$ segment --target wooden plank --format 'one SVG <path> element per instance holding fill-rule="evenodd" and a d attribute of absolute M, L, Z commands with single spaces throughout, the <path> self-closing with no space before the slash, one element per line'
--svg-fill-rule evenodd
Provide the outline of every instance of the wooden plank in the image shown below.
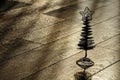
<path fill-rule="evenodd" d="M 74 4 L 69 4 L 71 5 L 64 6 L 55 10 L 50 11 L 46 12 L 44 10 L 44 13 L 48 15 L 57 17 L 61 18 L 65 18 L 65 19 L 69 17 L 74 17 L 76 14 L 80 12 L 80 10 L 84 9 L 86 6 L 92 9 L 93 10 L 94 8 L 95 12 L 98 8 L 103 8 L 104 7 L 115 3 L 117 1 L 115 0 L 114 1 L 110 0 L 105 2 L 103 1 L 104 2 L 100 1 L 89 0 L 89 1 L 78 2 Z M 66 14 L 68 15 L 65 15 Z"/>
<path fill-rule="evenodd" d="M 1 28 L 4 28 L 8 26 L 12 26 L 10 27 L 9 27 L 10 31 L 7 32 L 10 33 L 5 36 L 7 38 L 2 39 L 5 41 L 9 39 L 11 39 L 21 36 L 19 35 L 24 35 L 25 39 L 28 40 L 34 40 L 40 42 L 38 41 L 39 39 L 42 44 L 41 40 L 42 38 L 44 42 L 46 40 L 46 36 L 52 35 L 55 35 L 57 33 L 63 32 L 60 34 L 63 35 L 69 35 L 72 31 L 76 31 L 77 30 L 71 30 L 71 32 L 68 29 L 67 31 L 65 30 L 69 28 L 66 27 L 65 29 L 61 28 L 57 28 L 60 27 L 69 26 L 68 24 L 72 25 L 70 27 L 72 26 L 72 29 L 78 29 L 77 28 L 77 27 L 82 26 L 81 24 L 83 24 L 79 21 L 81 21 L 81 16 L 79 15 L 80 17 L 77 16 L 73 18 L 67 21 L 66 21 L 56 24 L 54 23 L 61 21 L 61 19 L 52 17 L 45 15 L 39 14 L 41 13 L 35 13 L 37 14 L 33 14 L 26 16 L 14 19 L 14 17 L 12 17 L 13 19 L 12 21 L 11 19 L 4 22 L 5 21 L 2 21 Z M 109 7 L 107 8 L 111 10 L 112 9 L 116 10 L 115 9 L 117 10 L 112 12 L 108 12 L 110 13 L 106 12 L 106 14 L 104 16 L 105 19 L 109 19 L 107 18 L 110 17 L 118 14 L 117 9 L 119 8 L 116 8 L 116 4 L 115 3 L 112 7 L 114 8 Z M 97 13 L 93 15 L 98 15 L 94 17 L 99 17 L 99 19 L 98 18 L 94 20 L 93 18 L 93 25 L 95 21 L 97 23 L 95 24 L 100 23 L 96 21 L 101 21 L 101 23 L 103 19 L 100 19 L 102 18 L 98 16 L 100 15 L 99 12 L 100 11 L 103 9 L 100 10 L 95 12 Z M 51 31 L 51 27 L 57 27 L 55 26 L 59 26 L 56 28 L 61 29 L 56 31 L 55 29 L 51 32 L 50 29 Z M 45 27 L 49 25 L 55 25 L 48 28 L 40 29 L 43 27 Z M 51 40 L 54 41 L 53 37 L 49 42 L 51 42 Z M 55 34 L 52 33 L 53 31 Z M 6 16 L 7 18 L 9 17 L 7 16 Z M 39 15 L 40 17 L 40 18 L 38 17 Z M 77 19 L 76 17 L 77 17 L 79 18 Z M 65 25 L 60 25 L 63 24 Z M 24 34 L 22 33 L 25 32 Z M 74 27 L 76 26 L 76 28 Z M 55 37 L 57 36 L 53 36 Z M 58 37 L 57 39 L 59 39 Z M 107 14 L 107 17 L 106 16 Z M 16 20 L 17 19 L 19 20 Z M 70 32 L 67 32 L 68 31 Z"/>
<path fill-rule="evenodd" d="M 71 0 L 64 1 L 64 2 L 60 0 L 54 1 L 44 0 L 46 1 L 41 0 L 37 1 L 39 0 L 35 1 L 31 1 L 32 3 L 32 5 L 28 7 L 24 8 L 10 10 L 10 11 L 3 13 L 1 13 L 2 17 L 1 15 L 2 20 L 5 19 L 5 20 L 9 19 L 10 17 L 10 19 L 21 16 L 21 15 L 26 16 L 27 15 L 34 14 L 35 15 L 37 13 L 41 13 L 45 10 L 47 9 L 47 11 L 52 10 L 54 10 L 52 9 L 57 7 L 58 8 L 68 5 L 77 3 L 77 1 Z M 26 3 L 26 1 L 21 1 L 19 2 L 24 3 L 25 2 L 27 5 L 27 3 L 30 4 L 30 1 L 28 0 Z M 77 0 L 80 2 L 84 1 L 86 0 Z M 39 5 L 40 4 L 42 5 Z M 3 14 L 5 15 L 2 15 Z M 7 16 L 7 19 L 6 18 Z"/>
<path fill-rule="evenodd" d="M 26 15 L 19 13 L 15 14 L 13 13 L 7 14 L 9 15 L 4 15 L 0 20 L 0 28 L 1 28 L 7 25 L 12 24 L 12 26 L 14 29 L 15 30 L 26 28 L 31 25 L 28 24 L 33 23 L 34 24 L 34 28 L 38 29 L 39 27 L 39 29 L 45 27 L 49 25 L 51 25 L 55 23 L 64 20 L 59 18 L 58 18 L 46 15 L 43 14 L 39 12 L 37 12 L 35 13 L 32 14 L 32 13 Z"/>
<path fill-rule="evenodd" d="M 102 80 L 120 80 L 119 73 L 120 75 L 119 65 L 120 67 L 120 61 L 115 64 L 109 67 L 103 71 L 99 73 L 92 77 L 94 78 L 91 79 L 96 80 L 96 79 L 99 80 L 97 79 Z"/>
<path fill-rule="evenodd" d="M 119 16 L 117 16 L 112 19 L 107 20 L 107 21 L 100 23 L 102 24 L 95 25 L 97 26 L 92 28 L 94 40 L 95 40 L 95 43 L 100 43 L 108 39 L 112 37 L 113 36 L 118 35 L 120 33 L 119 30 L 119 25 L 115 23 L 118 22 L 119 22 L 119 18 L 120 18 Z M 111 36 L 111 37 L 110 37 L 110 36 Z"/>
<path fill-rule="evenodd" d="M 14 80 L 18 80 L 27 76 L 39 70 L 41 70 L 46 67 L 58 61 L 65 59 L 65 58 L 70 56 L 71 55 L 75 54 L 75 53 L 80 51 L 76 49 L 77 47 L 76 43 L 77 44 L 79 40 L 79 36 L 80 32 L 77 33 L 71 36 L 64 38 L 53 43 L 46 44 L 46 42 L 45 41 L 46 46 L 37 49 L 22 55 L 16 57 L 11 59 L 12 60 L 7 61 L 2 63 L 0 67 L 1 71 L 0 70 L 1 79 Z M 94 35 L 96 37 L 95 41 L 99 42 L 98 43 L 107 39 L 113 36 L 114 35 L 118 34 L 118 32 L 116 32 L 116 29 L 114 29 L 113 25 L 107 25 L 109 24 L 109 20 L 108 22 L 101 23 L 103 24 L 101 25 L 97 25 L 95 29 L 93 27 L 94 34 L 97 33 L 102 36 Z M 98 33 L 99 28 L 105 24 L 107 26 L 111 27 L 111 28 L 107 30 L 103 29 L 100 30 L 100 33 Z M 18 29 L 19 33 L 21 33 L 28 29 L 27 28 L 24 30 L 19 30 Z M 49 30 L 48 32 L 52 29 L 47 29 L 42 31 L 45 33 L 45 31 Z M 108 35 L 107 37 L 103 38 L 103 34 L 107 35 Z M 17 30 L 16 32 L 12 32 L 12 35 L 11 36 L 16 33 L 17 35 Z M 117 18 L 116 17 L 115 19 L 110 21 L 110 22 L 115 21 L 113 20 L 117 20 Z M 114 32 L 109 35 L 108 34 L 107 32 Z M 113 11 L 113 15 L 115 13 L 115 15 L 119 13 L 114 12 Z M 66 31 L 68 28 L 70 27 L 66 28 Z M 8 38 L 6 37 L 6 39 L 10 39 Z M 68 25 L 70 22 L 69 20 Z M 77 27 L 75 30 L 78 29 Z M 118 9 L 117 7 L 116 11 Z M 116 24 L 114 23 L 113 23 L 114 25 Z M 37 34 L 40 35 L 40 34 L 41 33 Z M 111 8 L 114 9 L 116 8 Z M 108 19 L 110 16 L 107 18 Z M 100 41 L 99 39 L 100 36 Z M 33 24 L 32 22 L 31 24 Z M 118 27 L 117 25 L 116 27 Z M 103 30 L 103 33 L 102 32 Z"/>
<path fill-rule="evenodd" d="M 84 53 L 85 52 L 81 52 L 81 53 L 75 55 L 70 58 L 64 60 L 60 62 L 55 64 L 44 70 L 40 71 L 35 74 L 32 75 L 28 77 L 23 79 L 24 80 L 48 80 L 46 79 L 53 80 L 74 80 L 74 74 L 77 72 L 79 72 L 83 70 L 75 64 L 76 60 L 77 60 L 82 57 L 83 57 Z M 88 55 L 90 59 L 91 58 L 95 63 L 95 65 L 89 69 L 87 71 L 91 73 L 92 74 L 96 73 L 97 72 L 102 69 L 118 60 L 120 60 L 120 57 L 117 55 L 120 55 L 120 53 L 118 52 L 117 52 L 107 49 L 97 47 L 93 50 L 89 51 Z M 110 74 L 112 73 L 113 75 L 117 74 L 113 71 L 115 70 L 110 70 L 111 73 Z M 107 77 L 105 75 L 105 78 L 109 78 L 107 79 L 105 80 L 107 80 L 110 78 L 112 78 L 112 76 L 110 77 L 111 76 Z M 103 77 L 105 74 L 106 73 L 102 72 L 103 74 L 102 73 Z M 97 80 L 95 78 L 95 76 L 93 80 Z M 115 80 L 114 79 L 111 79 L 111 80 Z M 119 79 L 115 79 L 116 80 L 117 80 Z"/>
<path fill-rule="evenodd" d="M 120 41 L 119 38 L 120 40 L 120 34 L 119 34 L 114 37 L 100 44 L 99 47 L 107 48 L 108 49 L 115 50 L 119 52 L 120 52 L 120 43 L 119 45 Z"/>
<path fill-rule="evenodd" d="M 1 20 L 0 29 L 0 39 L 1 37 L 0 41 L 3 43 L 8 42 L 11 40 L 13 40 L 17 38 L 22 38 L 24 37 L 32 31 L 36 30 L 38 28 L 39 28 L 39 29 L 43 27 L 45 27 L 45 26 L 44 24 L 48 22 L 49 23 L 45 25 L 48 26 L 46 25 L 55 24 L 53 23 L 59 21 L 62 19 L 55 18 L 50 16 L 44 15 L 39 13 L 40 17 L 40 18 L 35 14 L 30 15 L 22 17 L 20 17 L 20 19 L 19 18 L 14 19 L 14 18 L 11 20 L 4 21 L 2 22 Z M 36 29 L 35 25 L 36 26 L 38 27 Z M 38 22 L 39 20 L 40 22 L 40 23 Z M 16 20 L 18 19 L 19 19 L 20 20 Z M 40 26 L 38 26 L 36 25 L 38 25 Z"/>
<path fill-rule="evenodd" d="M 28 76 L 36 72 L 37 71 L 44 69 L 44 68 L 49 66 L 64 59 L 73 55 L 79 52 L 77 45 L 79 40 L 80 34 L 80 32 L 75 34 L 62 39 L 52 43 L 47 44 L 44 46 L 40 48 L 38 48 L 22 55 L 17 56 L 13 58 L 8 61 L 5 62 L 0 65 L 1 70 L 0 75 L 1 73 L 1 79 L 5 79 L 14 80 L 18 79 L 18 80 Z M 109 24 L 110 21 L 109 20 L 100 24 L 95 27 L 93 27 L 93 31 L 96 31 L 96 33 L 94 33 L 94 40 L 97 41 L 96 44 L 100 42 L 105 40 L 119 33 L 114 31 L 114 29 L 112 29 L 113 28 L 112 25 L 108 27 L 112 27 L 111 29 L 108 29 L 107 30 L 103 29 L 101 29 L 105 31 L 99 31 L 99 34 L 101 35 L 96 34 L 100 28 L 101 26 L 101 25 L 105 24 L 103 25 Z M 103 35 L 107 35 L 106 39 L 103 39 Z M 111 20 L 111 21 L 116 20 L 116 17 Z M 107 32 L 111 32 L 112 33 L 112 34 L 108 34 Z M 9 76 L 7 75 L 12 74 Z M 14 71 L 12 70 L 15 69 Z M 9 77 L 4 77 L 7 76 Z M 105 25 L 104 27 L 106 27 Z M 99 52 L 98 50 L 97 52 Z"/>
<path fill-rule="evenodd" d="M 51 1 L 51 4 L 48 3 L 50 7 L 47 9 L 43 11 L 45 13 L 53 11 L 59 9 L 63 7 L 65 7 L 69 5 L 72 5 L 77 4 L 82 2 L 86 2 L 86 0 L 70 0 L 64 1 L 59 0 L 55 1 Z M 45 1 L 48 2 L 50 1 Z"/>
<path fill-rule="evenodd" d="M 46 41 L 50 42 L 53 41 L 57 39 L 61 39 L 59 38 L 64 37 L 67 35 L 70 35 L 73 31 L 73 33 L 76 32 L 80 31 L 80 27 L 81 27 L 83 26 L 81 20 L 81 15 L 80 17 L 79 12 L 77 16 L 76 14 L 76 16 L 66 20 L 53 25 L 54 26 L 51 26 L 44 28 L 33 31 L 30 32 L 24 39 L 28 40 L 32 40 L 36 42 L 43 43 L 41 44 L 45 44 L 48 42 Z M 116 3 L 111 5 L 112 7 L 107 6 L 103 8 L 101 8 L 97 10 L 96 11 L 94 15 L 93 21 L 92 21 L 91 25 L 97 25 L 97 24 L 102 22 L 111 18 L 119 15 L 118 9 L 119 9 L 117 4 L 119 3 Z M 100 17 L 101 14 L 100 14 L 102 10 L 104 10 L 105 8 L 106 12 Z M 52 36 L 51 39 L 49 39 L 50 35 Z M 57 36 L 56 34 L 57 32 Z M 48 38 L 49 40 L 47 40 Z M 108 10 L 110 11 L 107 11 Z M 115 11 L 112 11 L 113 10 Z M 68 30 L 69 29 L 71 30 Z"/>
<path fill-rule="evenodd" d="M 0 64 L 2 64 L 2 62 L 6 61 L 13 57 L 17 56 L 25 52 L 30 51 L 30 50 L 41 46 L 41 44 L 36 43 L 24 40 L 24 39 L 17 38 L 17 39 L 9 41 L 10 42 L 4 43 L 4 44 L 0 46 Z"/>
<path fill-rule="evenodd" d="M 4 63 L 0 66 L 1 68 L 1 72 L 0 72 L 1 74 L 0 75 L 1 79 L 5 79 L 14 80 L 18 79 L 18 80 L 24 77 L 25 77 L 30 74 L 40 69 L 40 68 L 42 69 L 46 66 L 48 66 L 54 62 L 60 61 L 59 60 L 64 58 L 65 56 L 69 56 L 73 54 L 75 50 L 76 51 L 78 50 L 75 48 L 76 44 L 73 44 L 76 42 L 74 42 L 75 38 L 78 38 L 74 35 L 72 40 L 74 41 L 71 41 L 71 37 L 68 38 L 68 42 L 70 40 L 70 42 L 69 43 L 73 42 L 73 43 L 72 45 L 68 44 L 68 43 L 69 42 L 64 43 L 64 41 L 61 41 L 56 44 L 55 43 L 51 44 L 50 43 L 47 47 L 47 45 L 43 48 L 42 48 L 35 50 L 32 51 L 27 53 L 28 54 L 21 55 L 9 60 L 10 61 L 8 61 Z M 10 72 L 11 74 L 11 76 L 8 76 L 9 72 L 8 74 L 9 70 Z M 17 69 L 13 71 L 10 71 L 11 70 L 13 70 L 13 68 Z M 2 72 L 6 71 L 8 72 L 4 72 L 6 73 L 5 74 Z M 49 48 L 50 44 L 52 46 Z M 75 49 L 71 49 L 71 47 L 73 48 Z M 4 77 L 7 76 L 9 77 Z M 64 54 L 65 53 L 67 54 Z"/>

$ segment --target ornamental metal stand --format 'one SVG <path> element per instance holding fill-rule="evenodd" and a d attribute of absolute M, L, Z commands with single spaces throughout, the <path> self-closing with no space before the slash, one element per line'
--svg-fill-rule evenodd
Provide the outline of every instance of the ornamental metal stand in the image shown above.
<path fill-rule="evenodd" d="M 84 25 L 86 26 L 82 27 L 82 31 L 81 34 L 82 38 L 80 40 L 79 45 L 78 43 L 79 49 L 83 49 L 85 52 L 85 56 L 84 57 L 79 59 L 79 60 L 76 61 L 76 64 L 84 70 L 81 72 L 77 72 L 75 75 L 75 80 L 92 80 L 89 78 L 90 74 L 91 73 L 86 72 L 86 68 L 87 69 L 92 66 L 94 65 L 94 63 L 91 59 L 87 58 L 87 54 L 88 56 L 87 51 L 93 49 L 95 47 L 94 44 L 94 40 L 91 40 L 94 38 L 90 36 L 92 35 L 91 26 L 89 24 L 92 19 L 93 12 L 87 7 L 86 6 L 85 10 L 80 12 L 80 13 L 82 16 L 83 25 Z"/>

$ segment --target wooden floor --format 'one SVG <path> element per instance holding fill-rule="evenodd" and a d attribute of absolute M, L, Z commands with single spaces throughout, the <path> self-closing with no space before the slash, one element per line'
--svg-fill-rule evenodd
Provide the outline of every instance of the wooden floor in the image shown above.
<path fill-rule="evenodd" d="M 91 22 L 94 40 L 96 45 L 96 47 L 88 52 L 88 57 L 92 59 L 95 63 L 95 65 L 87 70 L 89 72 L 93 75 L 91 80 L 120 80 L 120 75 L 119 77 L 120 71 L 120 0 L 15 0 L 18 2 L 13 7 L 9 7 L 8 9 L 0 12 L 0 43 L 1 41 L 0 48 L 0 80 L 74 80 L 74 74 L 77 72 L 82 71 L 82 69 L 76 65 L 76 60 L 84 56 L 84 51 L 78 49 L 77 45 L 79 41 L 82 27 L 82 23 L 81 16 L 78 11 L 84 10 L 86 6 L 93 10 L 94 10 L 93 20 Z"/>

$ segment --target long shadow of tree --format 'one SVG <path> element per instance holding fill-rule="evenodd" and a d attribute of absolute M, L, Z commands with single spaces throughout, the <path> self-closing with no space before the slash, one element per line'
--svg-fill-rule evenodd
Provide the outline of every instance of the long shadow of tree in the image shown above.
<path fill-rule="evenodd" d="M 37 66 L 39 68 L 43 65 L 47 64 L 49 65 L 45 66 L 43 67 L 45 68 L 36 71 L 27 77 L 22 80 L 34 80 L 41 76 L 41 74 L 42 76 L 41 71 L 46 70 L 46 68 L 47 68 L 52 65 L 57 63 L 61 60 L 63 59 L 61 58 L 62 59 L 59 58 L 58 58 L 59 56 L 63 56 L 61 55 L 65 53 L 68 51 L 66 47 L 69 46 L 69 41 L 68 39 L 68 43 L 65 43 L 56 45 L 56 42 L 58 41 L 56 41 L 59 36 L 61 36 L 61 31 L 58 30 L 62 30 L 60 29 L 67 26 L 62 25 L 65 24 L 67 22 L 68 24 L 67 20 L 66 22 L 57 23 L 56 25 L 56 23 L 52 25 L 54 26 L 51 27 L 51 33 L 46 37 L 49 37 L 45 40 L 49 43 L 43 44 L 46 46 L 41 49 L 42 51 L 40 53 L 41 55 L 38 61 L 36 61 L 36 65 L 34 66 Z M 69 7 L 64 7 L 54 11 L 50 12 L 51 14 L 52 12 L 53 16 L 60 18 L 65 18 L 63 17 L 62 17 L 65 12 L 67 13 L 65 14 L 69 13 L 69 11 L 67 12 L 66 12 L 68 8 L 70 10 L 71 8 L 71 6 L 67 6 Z M 54 80 L 60 75 L 53 74 L 55 75 L 51 74 L 46 74 L 46 75 L 45 79 L 49 79 Z M 76 8 L 75 10 L 73 9 L 72 17 L 73 16 L 71 19 L 74 19 L 74 17 L 76 14 Z M 52 71 L 59 72 L 59 68 L 61 68 L 61 65 L 58 65 L 60 66 L 55 69 Z M 59 59 L 57 60 L 59 61 L 55 61 L 51 63 L 53 64 L 49 64 L 50 63 L 54 60 L 54 59 L 56 57 Z M 58 47 L 56 46 L 60 47 L 60 48 L 56 50 L 54 49 L 51 48 L 54 47 L 52 48 L 56 47 Z M 63 0 L 61 2 L 61 7 L 64 3 L 64 2 Z M 77 8 L 78 4 L 77 4 L 72 7 Z M 71 30 L 72 25 L 67 28 L 70 30 Z M 56 31 L 57 28 L 58 31 L 57 32 L 53 32 Z M 53 38 L 55 41 L 52 41 Z M 64 51 L 62 50 L 65 49 Z"/>
<path fill-rule="evenodd" d="M 26 24 L 24 29 L 21 29 L 17 30 L 18 32 L 19 30 L 18 34 L 13 32 L 15 31 L 16 33 L 16 28 L 15 30 L 14 27 L 14 25 L 16 25 L 18 20 L 22 18 L 22 17 L 26 17 L 20 13 L 18 13 L 17 16 L 12 16 L 12 19 L 9 21 L 8 21 L 6 17 L 6 20 L 9 22 L 7 23 L 3 25 L 0 25 L 0 38 L 1 46 L 5 48 L 6 50 L 4 52 L 0 53 L 0 69 L 1 71 L 3 67 L 4 69 L 4 65 L 5 67 L 7 63 L 8 64 L 7 60 L 11 58 L 12 57 L 13 57 L 12 55 L 16 56 L 14 53 L 15 50 L 18 49 L 23 46 L 27 44 L 26 40 L 22 39 L 28 34 L 29 34 L 29 31 L 34 28 L 34 24 L 36 23 L 37 18 L 33 20 L 30 20 L 30 21 L 27 26 Z M 8 37 L 11 36 L 11 33 L 14 33 L 16 35 L 11 38 L 6 39 L 7 35 Z M 1 19 L 1 23 L 3 21 L 5 21 Z M 0 71 L 0 75 L 2 74 Z M 14 71 L 14 70 L 12 67 L 13 71 Z M 3 79 L 3 77 L 0 78 Z M 9 74 L 8 77 L 9 79 Z M 11 78 L 10 80 L 12 80 Z M 11 75 L 12 77 L 12 74 Z"/>

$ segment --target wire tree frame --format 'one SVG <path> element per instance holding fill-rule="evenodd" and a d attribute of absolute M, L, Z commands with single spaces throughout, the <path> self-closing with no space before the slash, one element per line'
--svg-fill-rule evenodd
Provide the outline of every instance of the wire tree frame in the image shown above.
<path fill-rule="evenodd" d="M 78 47 L 79 45 L 79 49 L 81 49 L 85 51 L 85 56 L 84 57 L 79 59 L 79 60 L 76 61 L 76 64 L 83 69 L 84 69 L 83 73 L 84 77 L 83 78 L 87 77 L 86 76 L 85 74 L 87 73 L 85 72 L 87 68 L 88 68 L 94 65 L 94 63 L 91 59 L 87 58 L 88 54 L 87 52 L 95 47 L 94 42 L 92 35 L 92 33 L 91 29 L 92 29 L 90 25 L 90 21 L 92 20 L 93 11 L 92 11 L 87 7 L 86 6 L 85 10 L 80 12 L 80 13 L 82 16 L 83 25 L 84 25 L 82 28 L 81 37 L 82 37 L 79 42 Z M 86 80 L 88 79 L 83 79 Z"/>

